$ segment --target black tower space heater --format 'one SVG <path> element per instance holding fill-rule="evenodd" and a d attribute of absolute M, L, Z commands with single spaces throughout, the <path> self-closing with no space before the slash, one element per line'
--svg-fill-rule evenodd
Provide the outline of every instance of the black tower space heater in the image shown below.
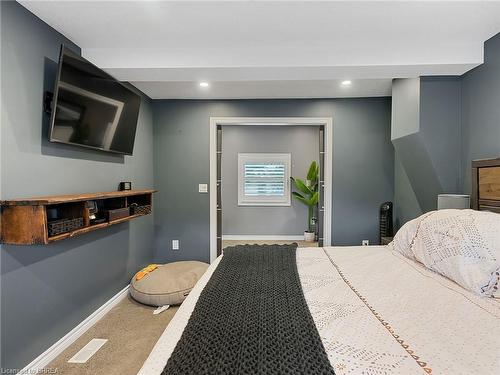
<path fill-rule="evenodd" d="M 382 244 L 382 237 L 393 237 L 393 202 L 386 202 L 381 205 L 380 209 L 379 218 L 379 243 Z"/>

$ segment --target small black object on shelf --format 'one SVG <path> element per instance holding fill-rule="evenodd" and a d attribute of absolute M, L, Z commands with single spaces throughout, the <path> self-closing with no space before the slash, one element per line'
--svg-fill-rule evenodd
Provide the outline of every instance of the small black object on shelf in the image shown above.
<path fill-rule="evenodd" d="M 110 222 L 116 220 L 124 218 L 130 216 L 130 207 L 120 207 L 122 208 L 108 209 L 104 209 L 102 210 L 105 218 Z"/>
<path fill-rule="evenodd" d="M 106 218 L 102 217 L 102 218 L 91 219 L 90 221 L 90 225 L 94 225 L 99 224 L 106 222 Z"/>
<path fill-rule="evenodd" d="M 132 183 L 130 182 L 120 182 L 119 186 L 119 190 L 121 191 L 132 190 Z"/>
<path fill-rule="evenodd" d="M 97 218 L 98 210 L 98 206 L 96 201 L 87 201 L 86 204 L 86 208 L 88 208 L 89 212 L 89 218 L 91 222 Z"/>

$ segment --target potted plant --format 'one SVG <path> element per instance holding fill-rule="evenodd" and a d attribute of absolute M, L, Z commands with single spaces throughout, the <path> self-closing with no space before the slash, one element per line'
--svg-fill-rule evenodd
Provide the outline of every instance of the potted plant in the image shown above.
<path fill-rule="evenodd" d="M 319 199 L 319 165 L 314 160 L 310 165 L 305 182 L 302 179 L 291 177 L 297 191 L 292 192 L 293 197 L 308 207 L 308 220 L 307 229 L 304 233 L 304 240 L 308 242 L 312 242 L 315 240 L 316 232 L 316 222 L 317 220 L 314 214 L 314 210 L 318 203 Z"/>

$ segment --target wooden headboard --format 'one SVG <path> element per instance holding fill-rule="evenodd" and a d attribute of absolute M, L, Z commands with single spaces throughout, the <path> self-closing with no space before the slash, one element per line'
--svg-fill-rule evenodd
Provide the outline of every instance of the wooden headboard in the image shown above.
<path fill-rule="evenodd" d="M 471 205 L 473 209 L 480 210 L 485 210 L 500 213 L 500 158 L 490 159 L 476 160 L 472 162 L 472 186 Z"/>

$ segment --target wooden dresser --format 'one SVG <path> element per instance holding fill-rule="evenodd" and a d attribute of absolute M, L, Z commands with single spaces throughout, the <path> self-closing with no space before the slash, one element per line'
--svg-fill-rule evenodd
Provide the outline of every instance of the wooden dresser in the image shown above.
<path fill-rule="evenodd" d="M 471 205 L 473 209 L 480 210 L 485 210 L 500 213 L 500 158 L 490 159 L 474 160 L 472 163 L 472 184 Z"/>

